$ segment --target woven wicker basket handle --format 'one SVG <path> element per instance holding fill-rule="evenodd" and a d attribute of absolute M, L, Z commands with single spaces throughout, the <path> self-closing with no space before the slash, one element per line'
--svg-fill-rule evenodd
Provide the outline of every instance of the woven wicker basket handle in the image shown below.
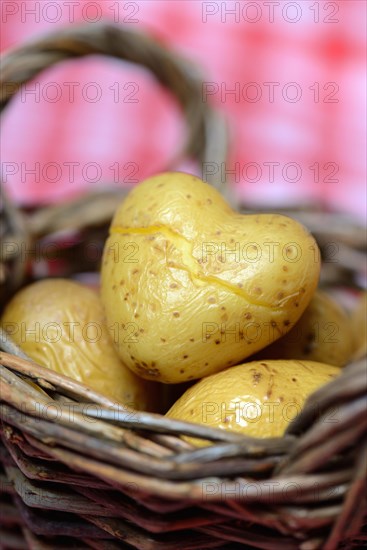
<path fill-rule="evenodd" d="M 193 156 L 202 169 L 202 163 L 215 161 L 218 165 L 226 160 L 227 148 L 226 130 L 221 117 L 202 101 L 202 81 L 194 74 L 193 67 L 174 54 L 168 51 L 153 39 L 142 33 L 134 32 L 109 23 L 101 23 L 63 28 L 40 39 L 28 43 L 8 53 L 3 57 L 0 84 L 0 110 L 2 111 L 12 97 L 22 85 L 46 69 L 64 60 L 94 54 L 110 56 L 141 65 L 151 71 L 162 85 L 171 91 L 181 105 L 188 129 L 188 136 L 182 152 L 182 156 Z M 224 187 L 220 172 L 218 169 L 215 174 L 208 175 L 207 181 L 217 187 Z"/>
<path fill-rule="evenodd" d="M 227 153 L 227 132 L 223 119 L 206 103 L 202 102 L 202 82 L 190 64 L 168 51 L 153 39 L 142 33 L 134 32 L 106 22 L 95 24 L 88 24 L 63 28 L 44 37 L 30 42 L 7 53 L 1 59 L 0 90 L 0 113 L 22 85 L 46 69 L 62 61 L 94 54 L 106 55 L 141 65 L 150 70 L 164 87 L 171 91 L 181 106 L 187 127 L 187 137 L 182 150 L 164 169 L 173 170 L 184 157 L 194 158 L 202 171 L 205 162 L 216 162 L 218 167 L 225 162 Z M 0 303 L 23 282 L 26 265 L 18 251 L 23 245 L 27 249 L 41 237 L 65 228 L 66 221 L 68 229 L 82 229 L 86 227 L 107 223 L 126 190 L 121 188 L 104 192 L 92 192 L 78 200 L 56 206 L 44 207 L 30 215 L 20 212 L 2 192 L 0 216 L 4 228 L 2 238 L 13 246 L 3 247 L 0 253 Z M 228 196 L 226 183 L 217 169 L 205 179 Z"/>

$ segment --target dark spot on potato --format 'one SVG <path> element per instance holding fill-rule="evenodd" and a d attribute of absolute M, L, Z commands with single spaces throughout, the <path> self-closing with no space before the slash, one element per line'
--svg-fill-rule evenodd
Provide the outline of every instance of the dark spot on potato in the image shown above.
<path fill-rule="evenodd" d="M 184 369 L 180 369 L 180 373 L 182 374 L 186 371 Z"/>
<path fill-rule="evenodd" d="M 159 188 L 163 187 L 165 184 L 166 183 L 160 183 L 156 186 Z"/>
<path fill-rule="evenodd" d="M 279 292 L 277 295 L 277 296 L 278 299 L 282 299 L 284 297 L 284 293 L 283 292 Z"/>
<path fill-rule="evenodd" d="M 234 243 L 235 241 L 232 237 L 230 240 L 230 243 Z"/>
<path fill-rule="evenodd" d="M 206 361 L 204 366 L 208 366 L 210 364 L 207 362 Z"/>
<path fill-rule="evenodd" d="M 226 423 L 230 422 L 230 418 L 226 416 L 223 421 L 223 423 Z"/>
<path fill-rule="evenodd" d="M 242 283 L 238 283 L 238 285 L 236 285 L 240 288 L 243 288 L 243 284 Z"/>
<path fill-rule="evenodd" d="M 176 318 L 180 317 L 180 313 L 176 311 L 177 312 L 173 312 L 173 316 Z"/>
<path fill-rule="evenodd" d="M 125 284 L 125 281 L 122 279 L 121 279 L 119 284 L 121 285 L 121 286 Z"/>
<path fill-rule="evenodd" d="M 190 196 L 192 195 L 188 194 L 185 196 L 189 199 L 192 197 Z"/>
<path fill-rule="evenodd" d="M 289 326 L 290 325 L 290 321 L 288 320 L 284 320 L 283 323 L 284 326 Z"/>
<path fill-rule="evenodd" d="M 143 361 L 142 360 L 142 364 L 144 367 L 148 367 L 147 363 Z"/>
<path fill-rule="evenodd" d="M 295 302 L 295 304 L 294 304 L 297 309 L 299 306 L 299 302 Z"/>
<path fill-rule="evenodd" d="M 259 371 L 254 371 L 252 375 L 254 385 L 255 384 L 256 384 L 260 381 L 262 377 L 262 373 L 258 372 Z"/>
<path fill-rule="evenodd" d="M 224 322 L 228 321 L 228 316 L 226 313 L 221 316 L 221 321 Z M 225 330 L 221 330 L 222 333 L 225 333 Z"/>
<path fill-rule="evenodd" d="M 170 286 L 170 288 L 174 289 L 178 287 L 179 286 L 175 283 L 171 283 Z"/>
<path fill-rule="evenodd" d="M 262 363 L 259 364 L 264 367 L 269 373 L 270 371 L 269 367 L 267 363 L 262 362 Z"/>
<path fill-rule="evenodd" d="M 226 309 L 223 305 L 221 308 L 222 311 L 225 311 Z"/>
<path fill-rule="evenodd" d="M 148 375 L 152 377 L 156 377 L 160 375 L 160 373 L 159 369 L 148 369 L 147 372 Z"/>
<path fill-rule="evenodd" d="M 211 304 L 216 303 L 216 301 L 214 297 L 210 297 L 208 300 L 208 303 L 213 303 Z"/>
<path fill-rule="evenodd" d="M 194 414 L 194 410 L 192 409 L 190 409 L 189 414 L 192 415 Z M 191 378 L 190 376 L 189 378 Z"/>
<path fill-rule="evenodd" d="M 293 382 L 296 382 L 297 380 L 294 376 L 292 379 Z"/>
<path fill-rule="evenodd" d="M 134 318 L 139 318 L 139 314 L 137 313 L 135 313 L 134 316 Z"/>
<path fill-rule="evenodd" d="M 189 340 L 190 342 L 194 342 L 194 338 L 190 338 Z"/>
<path fill-rule="evenodd" d="M 194 377 L 195 376 L 191 375 L 187 377 L 188 380 L 192 380 Z"/>
<path fill-rule="evenodd" d="M 280 402 L 284 402 L 284 397 L 282 396 L 280 396 L 279 399 Z"/>
<path fill-rule="evenodd" d="M 144 333 L 144 329 L 140 329 L 139 331 L 140 333 Z"/>
<path fill-rule="evenodd" d="M 164 344 L 166 341 L 166 339 L 161 337 L 160 339 Z"/>
<path fill-rule="evenodd" d="M 286 272 L 288 271 L 288 267 L 284 265 L 282 268 L 283 271 Z"/>
<path fill-rule="evenodd" d="M 212 199 L 208 198 L 207 199 L 206 201 L 208 205 L 211 205 L 212 203 Z"/>
<path fill-rule="evenodd" d="M 252 319 L 252 315 L 250 313 L 246 313 L 244 317 L 246 317 L 244 318 L 248 320 Z"/>
<path fill-rule="evenodd" d="M 151 366 L 154 367 L 156 366 L 156 362 L 152 361 Z"/>
<path fill-rule="evenodd" d="M 134 269 L 132 272 L 133 275 L 135 275 L 139 273 L 139 270 L 138 269 Z"/>
<path fill-rule="evenodd" d="M 187 359 L 188 357 L 189 356 L 185 354 L 184 356 L 183 354 L 183 359 Z"/>
<path fill-rule="evenodd" d="M 262 291 L 261 287 L 254 287 L 254 291 L 255 293 L 260 295 L 262 292 Z"/>
<path fill-rule="evenodd" d="M 216 341 L 215 339 L 215 344 L 218 345 L 220 344 L 220 340 L 218 338 Z"/>
<path fill-rule="evenodd" d="M 112 290 L 115 290 L 117 287 L 115 283 L 112 287 Z"/>

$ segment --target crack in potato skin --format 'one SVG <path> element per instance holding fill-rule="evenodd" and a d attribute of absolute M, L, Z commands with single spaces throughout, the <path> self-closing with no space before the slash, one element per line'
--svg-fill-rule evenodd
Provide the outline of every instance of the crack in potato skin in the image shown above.
<path fill-rule="evenodd" d="M 104 253 L 102 269 L 102 297 L 109 323 L 120 326 L 136 319 L 139 342 L 118 342 L 117 347 L 120 355 L 126 364 L 140 376 L 168 383 L 177 383 L 203 377 L 237 364 L 288 331 L 304 311 L 317 285 L 320 265 L 311 250 L 317 246 L 311 235 L 296 221 L 277 214 L 241 215 L 232 210 L 217 191 L 197 178 L 188 174 L 168 173 L 150 178 L 133 189 L 118 208 L 112 222 Z M 128 264 L 123 257 L 116 259 L 114 251 L 124 251 L 132 242 L 138 253 L 137 264 Z M 292 263 L 292 249 L 287 263 L 283 249 L 294 240 L 302 252 L 299 263 Z M 204 325 L 217 326 L 216 334 L 205 337 Z M 278 242 L 272 259 L 264 253 L 274 241 Z M 240 335 L 231 336 L 230 332 L 240 324 Z M 229 253 L 236 247 L 241 249 L 241 257 Z M 251 255 L 257 257 L 257 245 L 260 249 L 259 260 L 251 261 Z M 270 338 L 266 333 L 271 324 L 274 330 Z M 256 338 L 256 326 L 261 328 Z"/>
<path fill-rule="evenodd" d="M 274 311 L 282 310 L 267 302 L 253 299 L 245 290 L 220 278 L 213 275 L 207 275 L 203 273 L 200 264 L 192 253 L 194 244 L 179 233 L 168 227 L 162 226 L 138 227 L 129 228 L 115 225 L 110 228 L 110 234 L 133 235 L 154 235 L 159 233 L 165 236 L 172 241 L 183 244 L 181 247 L 177 246 L 177 249 L 181 252 L 184 259 L 190 267 L 182 263 L 180 264 L 168 266 L 177 269 L 185 270 L 189 275 L 192 280 L 198 279 L 203 282 L 207 282 L 219 286 L 227 291 L 243 298 L 252 305 L 268 308 Z M 287 299 L 297 296 L 301 293 L 298 292 L 286 297 Z M 189 248 L 192 250 L 187 250 Z"/>

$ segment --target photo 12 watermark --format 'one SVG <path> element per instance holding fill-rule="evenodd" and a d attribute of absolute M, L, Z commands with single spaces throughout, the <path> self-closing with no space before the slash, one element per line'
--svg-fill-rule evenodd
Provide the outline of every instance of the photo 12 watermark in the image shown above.
<path fill-rule="evenodd" d="M 16 177 L 18 182 L 25 183 L 30 182 L 34 183 L 51 184 L 56 184 L 62 181 L 67 182 L 71 184 L 76 182 L 91 183 L 101 183 L 106 182 L 134 184 L 139 182 L 138 176 L 140 169 L 140 165 L 136 162 L 132 161 L 122 162 L 117 161 L 107 166 L 102 166 L 102 164 L 94 161 L 86 162 L 74 161 L 70 160 L 61 162 L 51 161 L 42 163 L 40 162 L 24 162 L 4 161 L 2 164 L 2 178 L 5 183 L 10 183 L 11 179 Z"/>
<path fill-rule="evenodd" d="M 202 163 L 201 172 L 201 177 L 203 181 L 208 182 L 212 176 L 220 174 L 221 182 L 224 183 L 229 179 L 237 183 L 249 183 L 253 184 L 258 183 L 280 183 L 295 184 L 304 180 L 310 183 L 335 184 L 340 182 L 338 175 L 340 170 L 339 164 L 334 161 L 321 162 L 316 160 L 310 164 L 304 165 L 298 162 L 293 161 L 284 163 L 272 160 L 259 162 L 255 161 L 241 162 L 237 161 L 232 163 L 224 162 L 206 161 Z"/>
<path fill-rule="evenodd" d="M 318 81 L 308 83 L 292 81 L 288 82 L 272 81 L 268 81 L 258 82 L 254 81 L 244 82 L 236 81 L 231 83 L 225 82 L 206 81 L 202 83 L 202 101 L 205 103 L 209 101 L 209 98 L 213 98 L 222 103 L 232 102 L 237 103 L 267 103 L 271 104 L 282 103 L 294 104 L 311 101 L 316 104 L 320 103 L 329 104 L 339 103 L 339 97 L 340 87 L 338 83 L 334 81 L 316 82 Z"/>
<path fill-rule="evenodd" d="M 135 104 L 140 102 L 140 87 L 138 83 L 134 81 L 115 81 L 111 83 L 91 81 L 82 83 L 77 81 L 67 81 L 63 82 L 51 81 L 46 82 L 33 80 L 32 83 L 28 82 L 19 87 L 16 83 L 8 82 L 4 84 L 3 88 L 5 96 L 13 96 L 16 92 L 21 103 L 33 104 L 46 103 L 55 104 L 61 101 L 67 102 L 70 104 L 84 102 L 90 104 L 95 104 L 105 99 L 116 104 Z"/>
<path fill-rule="evenodd" d="M 207 24 L 214 23 L 232 24 L 281 23 L 285 23 L 293 25 L 301 22 L 310 21 L 317 24 L 336 24 L 340 22 L 340 12 L 338 2 L 332 1 L 328 2 L 310 1 L 275 1 L 257 0 L 255 1 L 203 1 L 201 7 L 202 22 Z"/>
<path fill-rule="evenodd" d="M 92 346 L 102 341 L 111 340 L 116 344 L 125 344 L 138 343 L 141 336 L 142 332 L 138 324 L 134 321 L 123 323 L 116 322 L 110 325 L 106 325 L 96 321 L 90 321 L 83 323 L 76 321 L 68 321 L 60 322 L 51 320 L 46 322 L 42 322 L 36 321 L 32 323 L 23 322 L 12 322 L 8 321 L 4 322 L 3 328 L 6 334 L 12 338 L 16 337 L 17 341 L 21 344 L 31 343 L 42 344 L 55 344 L 59 342 L 63 345 L 78 344 L 82 343 Z M 0 339 L 5 338 L 5 333 Z"/>
<path fill-rule="evenodd" d="M 55 1 L 13 0 L 4 0 L 0 3 L 1 17 L 1 22 L 5 24 L 16 20 L 22 23 L 42 23 L 55 24 L 60 22 L 73 24 L 74 23 L 97 23 L 107 18 L 118 24 L 137 24 L 140 22 L 139 17 L 139 13 L 142 7 L 142 2 L 127 1 L 113 0 L 115 1 L 105 0 L 100 2 L 85 0 L 59 0 Z"/>
<path fill-rule="evenodd" d="M 305 329 L 298 323 L 292 323 L 288 320 L 282 323 L 274 321 L 262 322 L 242 320 L 241 322 L 225 323 L 226 322 L 219 323 L 210 321 L 202 323 L 202 342 L 211 344 L 213 342 L 218 345 L 224 343 L 237 343 L 244 341 L 249 344 L 264 343 L 264 347 L 274 342 L 280 337 L 287 335 L 287 339 L 288 345 L 300 343 L 303 343 L 306 337 L 312 336 L 312 341 L 313 345 L 319 344 L 330 344 L 331 347 L 340 341 L 339 334 L 340 327 L 337 322 L 329 321 L 316 321 Z"/>

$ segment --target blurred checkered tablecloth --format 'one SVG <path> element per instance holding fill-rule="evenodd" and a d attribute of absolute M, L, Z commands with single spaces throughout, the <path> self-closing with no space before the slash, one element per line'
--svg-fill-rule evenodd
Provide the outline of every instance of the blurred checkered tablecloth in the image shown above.
<path fill-rule="evenodd" d="M 232 2 L 170 1 L 63 1 L 3 0 L 1 6 L 1 51 L 62 25 L 107 19 L 135 30 L 145 30 L 196 63 L 204 74 L 203 101 L 209 101 L 228 117 L 232 141 L 230 158 L 226 166 L 211 165 L 210 170 L 232 171 L 233 184 L 245 202 L 270 204 L 315 202 L 324 207 L 353 213 L 362 219 L 365 215 L 366 185 L 366 2 L 361 0 L 277 2 L 273 1 Z M 1 139 L 2 173 L 11 194 L 24 204 L 54 201 L 87 188 L 100 187 L 104 184 L 128 185 L 164 168 L 179 148 L 184 130 L 179 109 L 172 97 L 143 69 L 113 59 L 91 58 L 61 64 L 40 75 L 17 96 L 3 115 Z M 202 167 L 195 167 L 198 174 L 203 176 Z"/>

